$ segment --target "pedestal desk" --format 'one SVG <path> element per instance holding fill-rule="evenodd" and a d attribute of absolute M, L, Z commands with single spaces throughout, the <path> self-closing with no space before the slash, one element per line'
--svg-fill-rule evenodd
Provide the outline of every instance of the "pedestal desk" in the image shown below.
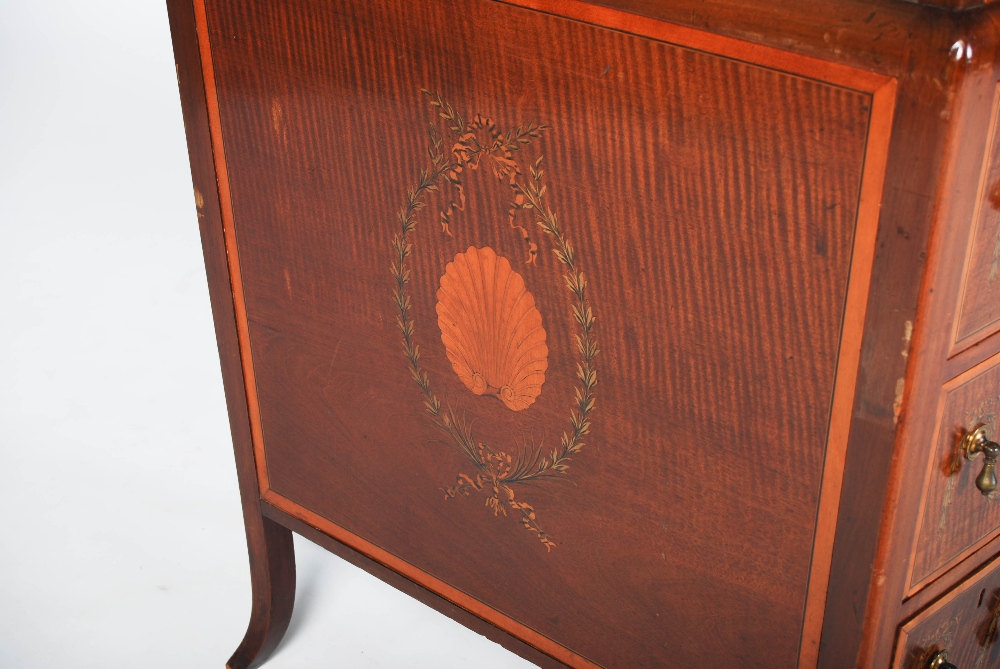
<path fill-rule="evenodd" d="M 785 667 L 935 669 L 1000 667 L 1000 507 L 995 490 L 1000 424 L 1000 7 L 972 0 L 506 0 L 168 0 L 192 171 L 246 522 L 253 590 L 250 626 L 228 667 L 258 667 L 279 642 L 290 618 L 295 586 L 291 533 L 296 531 L 542 667 Z"/>

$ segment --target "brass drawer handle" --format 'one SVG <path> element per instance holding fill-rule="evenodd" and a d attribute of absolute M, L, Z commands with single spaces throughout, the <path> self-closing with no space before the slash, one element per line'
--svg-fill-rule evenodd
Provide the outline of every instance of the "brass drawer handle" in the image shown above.
<path fill-rule="evenodd" d="M 935 653 L 931 658 L 927 666 L 927 669 L 957 669 L 956 665 L 950 663 L 947 659 L 947 655 L 946 651 L 942 650 Z"/>
<path fill-rule="evenodd" d="M 984 454 L 985 463 L 982 470 L 976 479 L 976 485 L 985 497 L 997 488 L 998 482 L 995 468 L 1000 450 L 1000 444 L 989 440 L 986 435 L 986 426 L 981 424 L 962 438 L 961 447 L 967 459 L 972 460 L 978 457 L 980 453 Z"/>

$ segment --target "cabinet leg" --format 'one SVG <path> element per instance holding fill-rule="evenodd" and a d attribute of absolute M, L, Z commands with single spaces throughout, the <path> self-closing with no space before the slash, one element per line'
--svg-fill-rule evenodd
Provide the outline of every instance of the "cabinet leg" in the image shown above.
<path fill-rule="evenodd" d="M 279 644 L 288 627 L 293 609 L 295 593 L 295 568 L 294 551 L 291 531 L 268 518 L 255 514 L 256 518 L 246 520 L 252 584 L 252 608 L 249 626 L 241 643 L 227 664 L 227 669 L 253 669 L 263 664 Z"/>

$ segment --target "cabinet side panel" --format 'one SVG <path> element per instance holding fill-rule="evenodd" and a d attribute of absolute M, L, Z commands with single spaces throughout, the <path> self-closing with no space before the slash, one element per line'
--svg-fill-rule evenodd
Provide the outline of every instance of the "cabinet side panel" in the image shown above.
<path fill-rule="evenodd" d="M 873 92 L 527 10 L 478 0 L 443 3 L 290 2 L 275 6 L 216 0 L 207 6 L 234 221 L 231 257 L 238 257 L 270 502 L 443 592 L 466 607 L 511 623 L 573 666 L 793 666 L 798 662 L 808 600 L 817 542 L 821 494 L 831 493 L 835 513 L 872 256 L 879 191 L 864 170 L 880 174 L 885 162 L 868 156 Z M 826 448 L 836 430 L 841 449 L 832 461 Z"/>

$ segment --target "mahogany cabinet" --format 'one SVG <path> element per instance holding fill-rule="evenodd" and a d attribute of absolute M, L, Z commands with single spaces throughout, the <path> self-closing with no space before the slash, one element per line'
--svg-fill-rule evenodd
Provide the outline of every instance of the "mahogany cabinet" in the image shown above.
<path fill-rule="evenodd" d="M 291 615 L 295 584 L 291 531 L 298 532 L 543 667 L 785 667 L 938 669 L 1000 666 L 1000 508 L 995 491 L 1000 419 L 1000 7 L 976 1 L 822 0 L 168 0 L 184 118 L 245 516 L 254 593 L 250 626 L 228 667 L 258 666 L 279 642 Z"/>

